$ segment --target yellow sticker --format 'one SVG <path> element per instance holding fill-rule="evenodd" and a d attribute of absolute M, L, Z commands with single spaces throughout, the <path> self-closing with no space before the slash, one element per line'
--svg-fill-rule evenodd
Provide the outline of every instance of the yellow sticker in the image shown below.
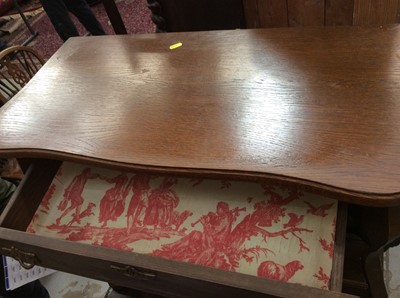
<path fill-rule="evenodd" d="M 180 41 L 179 43 L 174 44 L 169 47 L 170 50 L 172 50 L 182 46 L 183 45 Z"/>

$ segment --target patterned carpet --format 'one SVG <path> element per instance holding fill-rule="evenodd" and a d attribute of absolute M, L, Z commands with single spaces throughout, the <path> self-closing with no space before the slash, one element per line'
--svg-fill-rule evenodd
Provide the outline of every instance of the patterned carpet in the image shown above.
<path fill-rule="evenodd" d="M 46 60 L 53 55 L 62 44 L 62 40 L 58 36 L 53 27 L 48 17 L 41 7 L 31 10 L 38 7 L 38 0 L 30 0 L 26 5 L 27 15 L 32 26 L 35 31 L 40 33 L 29 45 L 36 49 Z M 147 0 L 116 0 L 117 6 L 119 10 L 126 27 L 128 34 L 139 34 L 155 32 L 155 27 L 150 18 L 150 12 L 147 7 Z M 8 35 L 2 36 L 7 40 L 10 45 L 22 44 L 30 34 L 25 25 L 21 21 L 18 29 Z M 115 34 L 103 6 L 101 3 L 92 6 L 92 9 L 105 30 L 107 34 Z M 73 19 L 81 35 L 84 35 L 86 32 L 82 25 L 73 17 Z"/>

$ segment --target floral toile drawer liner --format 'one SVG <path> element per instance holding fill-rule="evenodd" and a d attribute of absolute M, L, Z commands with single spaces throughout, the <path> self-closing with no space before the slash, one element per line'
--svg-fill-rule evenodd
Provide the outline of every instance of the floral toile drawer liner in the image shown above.
<path fill-rule="evenodd" d="M 267 184 L 221 180 L 178 178 L 119 172 L 114 170 L 87 167 L 83 165 L 65 162 L 60 168 L 41 203 L 28 229 L 32 233 L 140 253 L 238 272 L 246 274 L 327 289 L 331 273 L 337 208 L 337 202 L 327 198 Z"/>

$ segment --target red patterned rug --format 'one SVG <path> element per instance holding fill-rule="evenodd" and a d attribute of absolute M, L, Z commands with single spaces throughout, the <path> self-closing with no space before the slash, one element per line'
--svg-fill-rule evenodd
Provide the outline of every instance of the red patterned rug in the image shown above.
<path fill-rule="evenodd" d="M 126 27 L 128 34 L 139 34 L 155 32 L 155 27 L 150 18 L 150 12 L 147 7 L 147 0 L 116 0 L 117 6 L 119 10 Z M 55 31 L 47 15 L 40 8 L 35 15 L 29 19 L 32 26 L 35 31 L 39 32 L 39 34 L 29 45 L 35 49 L 46 59 L 50 58 L 57 50 L 62 45 L 62 41 Z M 102 4 L 100 3 L 92 6 L 92 9 L 105 30 L 107 34 L 115 34 Z M 6 38 L 11 45 L 22 44 L 30 34 L 25 26 L 21 26 L 19 31 Z M 86 32 L 82 25 L 73 16 L 73 19 L 81 35 L 84 35 Z"/>

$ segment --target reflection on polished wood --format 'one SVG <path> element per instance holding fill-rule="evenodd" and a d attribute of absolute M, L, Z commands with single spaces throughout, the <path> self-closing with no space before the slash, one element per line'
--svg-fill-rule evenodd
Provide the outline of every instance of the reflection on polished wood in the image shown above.
<path fill-rule="evenodd" d="M 138 170 L 153 170 L 170 173 L 217 175 L 247 179 L 260 178 L 299 184 L 312 189 L 338 194 L 338 199 L 369 205 L 394 205 L 400 203 L 400 91 L 399 86 L 400 64 L 400 26 L 386 28 L 360 28 L 356 27 L 225 31 L 72 38 L 54 55 L 24 89 L 0 111 L 0 156 L 58 158 Z M 183 46 L 172 51 L 167 47 L 181 41 Z"/>

